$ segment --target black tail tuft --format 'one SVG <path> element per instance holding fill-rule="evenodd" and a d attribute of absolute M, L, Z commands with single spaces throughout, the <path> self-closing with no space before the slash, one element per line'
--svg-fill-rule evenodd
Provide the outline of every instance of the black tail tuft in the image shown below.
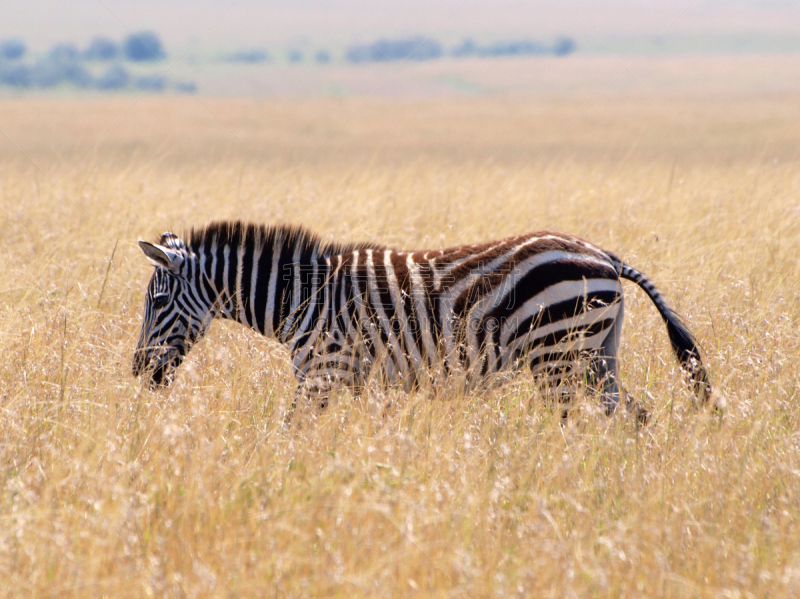
<path fill-rule="evenodd" d="M 710 398 L 712 391 L 709 375 L 702 361 L 699 345 L 680 317 L 669 307 L 655 287 L 645 275 L 621 262 L 617 264 L 620 277 L 634 282 L 642 288 L 652 300 L 666 324 L 669 338 L 674 352 L 682 368 L 689 375 L 695 395 L 702 404 L 707 403 Z"/>
<path fill-rule="evenodd" d="M 691 333 L 676 313 L 669 309 L 666 313 L 659 310 L 666 323 L 668 335 L 674 352 L 683 370 L 689 375 L 694 393 L 700 402 L 704 405 L 709 399 L 712 391 L 708 373 L 703 364 L 698 344 Z"/>

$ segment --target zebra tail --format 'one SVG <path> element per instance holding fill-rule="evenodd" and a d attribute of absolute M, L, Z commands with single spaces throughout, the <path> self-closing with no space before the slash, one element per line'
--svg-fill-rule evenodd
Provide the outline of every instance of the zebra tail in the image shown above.
<path fill-rule="evenodd" d="M 633 268 L 619 261 L 617 265 L 620 277 L 636 283 L 648 296 L 652 300 L 666 324 L 668 335 L 674 352 L 683 370 L 689 375 L 694 393 L 702 405 L 707 404 L 713 392 L 708 372 L 703 364 L 698 343 L 681 318 L 666 302 L 653 284 L 645 275 Z"/>

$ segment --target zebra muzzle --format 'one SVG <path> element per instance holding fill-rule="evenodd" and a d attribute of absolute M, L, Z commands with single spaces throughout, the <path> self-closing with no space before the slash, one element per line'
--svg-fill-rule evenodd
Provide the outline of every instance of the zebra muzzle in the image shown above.
<path fill-rule="evenodd" d="M 181 363 L 184 356 L 177 350 L 171 349 L 160 356 L 156 357 L 152 355 L 148 356 L 146 351 L 142 350 L 137 350 L 134 355 L 133 365 L 132 369 L 134 376 L 141 376 L 149 374 L 150 382 L 149 386 L 151 390 L 165 387 L 170 385 L 174 379 L 175 371 Z"/>
<path fill-rule="evenodd" d="M 175 354 L 172 358 L 167 357 L 158 361 L 153 370 L 150 382 L 150 389 L 153 390 L 169 386 L 174 380 L 176 370 L 183 360 L 183 356 L 179 354 Z"/>

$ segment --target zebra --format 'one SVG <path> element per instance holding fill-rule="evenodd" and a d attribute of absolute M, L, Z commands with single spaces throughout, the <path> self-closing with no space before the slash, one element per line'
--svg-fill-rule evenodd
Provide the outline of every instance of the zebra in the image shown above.
<path fill-rule="evenodd" d="M 569 381 L 584 380 L 609 415 L 621 401 L 617 362 L 624 308 L 622 279 L 636 283 L 652 301 L 666 325 L 671 346 L 701 405 L 707 402 L 713 389 L 693 334 L 645 275 L 623 262 L 617 256 L 575 236 L 552 231 L 533 232 L 486 243 L 459 246 L 432 251 L 405 251 L 373 243 L 329 243 L 302 226 L 282 225 L 268 226 L 232 221 L 191 229 L 186 241 L 168 231 L 155 243 L 139 240 L 139 246 L 155 267 L 147 289 L 141 333 L 133 356 L 133 375 L 147 375 L 151 389 L 169 385 L 189 350 L 205 334 L 214 318 L 232 319 L 288 347 L 298 385 L 295 397 L 316 400 L 324 408 L 333 389 L 344 387 L 359 395 L 371 371 L 384 382 L 413 390 L 425 376 L 442 377 L 464 372 L 467 385 L 490 379 L 493 374 L 529 368 L 536 380 L 549 389 L 570 391 Z"/>

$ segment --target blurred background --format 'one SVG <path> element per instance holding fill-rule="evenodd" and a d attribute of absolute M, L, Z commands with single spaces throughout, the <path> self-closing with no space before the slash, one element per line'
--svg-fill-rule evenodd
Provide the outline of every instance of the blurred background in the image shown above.
<path fill-rule="evenodd" d="M 400 3 L 383 0 L 344 0 L 334 3 L 312 0 L 290 2 L 189 0 L 131 2 L 127 0 L 0 0 L 0 95 L 36 94 L 57 95 L 157 93 L 193 93 L 218 96 L 416 96 L 537 94 L 687 92 L 701 84 L 704 92 L 794 91 L 800 84 L 796 55 L 800 57 L 800 10 L 792 0 L 649 0 L 565 0 L 558 2 L 502 0 L 411 0 Z"/>

